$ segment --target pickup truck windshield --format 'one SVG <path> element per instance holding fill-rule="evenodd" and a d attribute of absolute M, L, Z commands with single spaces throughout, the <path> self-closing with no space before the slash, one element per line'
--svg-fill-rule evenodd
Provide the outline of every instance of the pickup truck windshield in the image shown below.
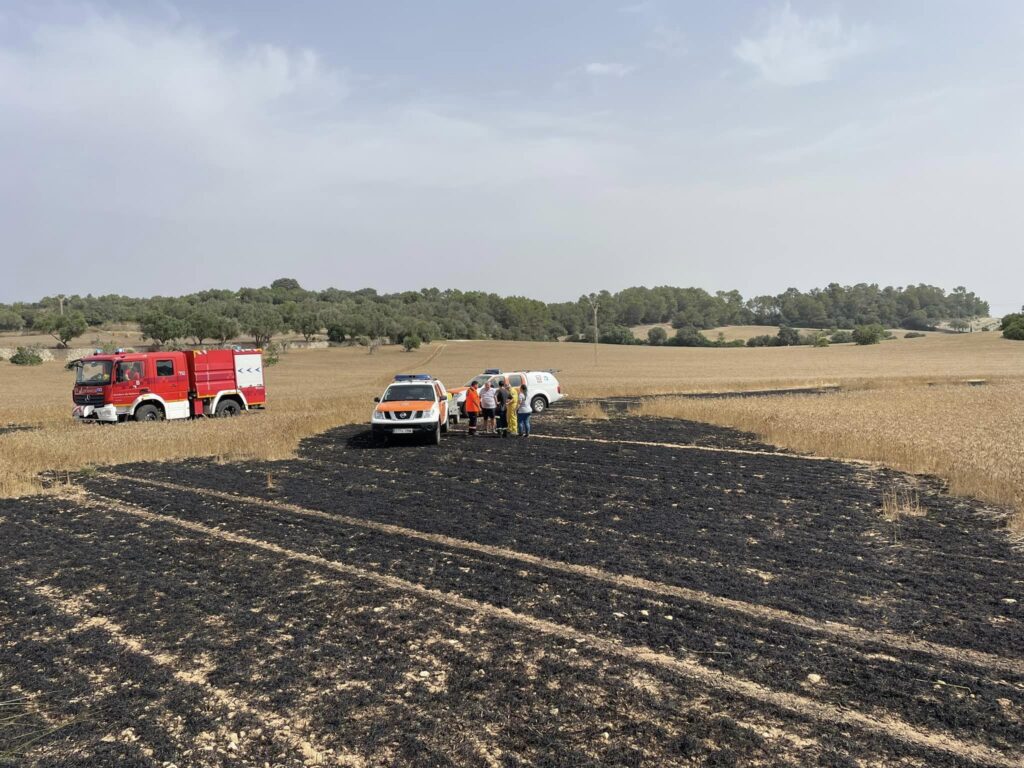
<path fill-rule="evenodd" d="M 432 401 L 435 399 L 433 386 L 428 384 L 423 385 L 408 385 L 392 386 L 387 389 L 383 398 L 383 402 L 404 401 Z"/>
<path fill-rule="evenodd" d="M 105 385 L 110 383 L 112 364 L 110 361 L 84 361 L 77 366 L 76 375 L 76 383 L 83 385 Z"/>
<path fill-rule="evenodd" d="M 482 387 L 487 382 L 491 380 L 492 376 L 483 374 L 485 375 L 479 375 L 475 377 L 469 382 L 467 383 L 467 387 L 471 385 L 475 382 L 477 383 L 478 387 Z"/>

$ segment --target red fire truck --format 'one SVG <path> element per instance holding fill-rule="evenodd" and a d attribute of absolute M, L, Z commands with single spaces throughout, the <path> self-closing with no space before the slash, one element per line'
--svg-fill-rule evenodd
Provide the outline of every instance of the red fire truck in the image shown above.
<path fill-rule="evenodd" d="M 73 392 L 73 416 L 78 419 L 105 422 L 180 419 L 204 416 L 234 416 L 245 410 L 264 407 L 266 402 L 261 349 L 223 349 L 225 350 L 98 354 L 85 357 L 76 362 L 76 382 Z"/>

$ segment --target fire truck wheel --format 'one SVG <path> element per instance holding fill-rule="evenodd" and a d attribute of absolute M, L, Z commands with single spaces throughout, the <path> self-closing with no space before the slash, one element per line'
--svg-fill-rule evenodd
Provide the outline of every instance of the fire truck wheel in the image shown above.
<path fill-rule="evenodd" d="M 215 410 L 215 415 L 218 417 L 231 417 L 239 415 L 241 412 L 241 408 L 237 401 L 229 399 L 222 399 L 218 404 Z"/>
<path fill-rule="evenodd" d="M 134 415 L 134 420 L 139 422 L 148 421 L 159 421 L 164 419 L 164 414 L 158 405 L 151 404 L 143 404 L 136 409 Z"/>

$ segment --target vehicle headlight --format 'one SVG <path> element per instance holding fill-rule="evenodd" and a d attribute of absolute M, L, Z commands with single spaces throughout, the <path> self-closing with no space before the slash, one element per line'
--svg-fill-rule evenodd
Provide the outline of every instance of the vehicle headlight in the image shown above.
<path fill-rule="evenodd" d="M 372 418 L 375 421 L 384 421 L 385 417 L 384 413 L 378 410 L 374 410 Z"/>

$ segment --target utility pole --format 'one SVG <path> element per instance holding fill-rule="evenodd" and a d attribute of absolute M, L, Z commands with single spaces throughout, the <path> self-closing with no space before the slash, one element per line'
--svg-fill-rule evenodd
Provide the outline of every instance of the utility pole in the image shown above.
<path fill-rule="evenodd" d="M 591 293 L 585 297 L 591 307 L 593 315 L 593 330 L 594 352 L 594 361 L 596 366 L 598 360 L 598 338 L 599 333 L 598 326 L 598 320 L 599 298 L 597 294 Z"/>

